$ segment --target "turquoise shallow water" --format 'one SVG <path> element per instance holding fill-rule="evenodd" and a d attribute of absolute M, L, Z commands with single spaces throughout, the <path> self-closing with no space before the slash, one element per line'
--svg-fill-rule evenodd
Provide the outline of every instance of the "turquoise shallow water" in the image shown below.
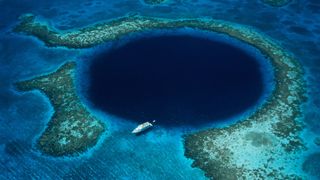
<path fill-rule="evenodd" d="M 320 49 L 320 24 L 320 4 L 316 1 L 295 1 L 284 7 L 278 8 L 267 6 L 258 1 L 237 1 L 233 0 L 223 1 L 179 1 L 169 0 L 167 4 L 156 6 L 145 6 L 138 0 L 100 1 L 50 1 L 38 2 L 1 0 L 0 8 L 0 101 L 0 179 L 10 178 L 27 179 L 58 179 L 65 178 L 75 179 L 81 178 L 112 179 L 205 179 L 204 174 L 201 170 L 191 167 L 192 160 L 185 158 L 182 140 L 182 135 L 197 129 L 184 127 L 166 129 L 158 127 L 146 134 L 138 137 L 133 136 L 129 133 L 136 124 L 95 110 L 83 97 L 83 102 L 110 127 L 108 132 L 102 137 L 97 146 L 78 158 L 54 158 L 41 155 L 34 146 L 35 140 L 44 129 L 53 112 L 47 98 L 37 92 L 20 94 L 13 87 L 14 82 L 50 72 L 54 70 L 65 62 L 73 59 L 77 60 L 81 66 L 78 72 L 82 71 L 91 54 L 105 47 L 98 47 L 90 49 L 78 50 L 62 48 L 49 48 L 44 46 L 42 42 L 30 37 L 14 34 L 10 30 L 18 21 L 17 17 L 24 13 L 34 13 L 59 29 L 69 29 L 86 26 L 95 22 L 122 16 L 128 13 L 164 17 L 210 17 L 227 20 L 252 26 L 277 40 L 286 48 L 295 55 L 306 71 L 306 78 L 308 85 L 308 102 L 304 105 L 303 118 L 306 128 L 303 132 L 303 136 L 307 144 L 308 151 L 303 155 L 307 159 L 302 168 L 310 177 L 315 179 L 319 178 L 320 166 L 316 161 L 319 156 L 319 148 L 313 141 L 316 136 L 320 136 L 320 95 L 320 58 L 318 53 Z M 223 123 L 209 125 L 223 127 L 232 123 L 239 117 L 234 117 Z M 231 43 L 237 44 L 250 51 L 249 47 L 232 41 Z M 82 79 L 81 74 L 76 77 Z M 266 80 L 270 85 L 270 78 Z M 206 129 L 208 126 L 198 128 Z"/>

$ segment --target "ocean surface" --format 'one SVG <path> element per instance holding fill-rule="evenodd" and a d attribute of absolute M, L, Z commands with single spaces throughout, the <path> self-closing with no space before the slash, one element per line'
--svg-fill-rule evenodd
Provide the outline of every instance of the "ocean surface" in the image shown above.
<path fill-rule="evenodd" d="M 306 160 L 302 168 L 309 179 L 320 179 L 320 148 L 314 141 L 320 134 L 320 0 L 294 0 L 284 7 L 273 7 L 256 0 L 169 0 L 163 4 L 151 6 L 137 0 L 102 1 L 98 0 L 86 1 L 74 0 L 62 1 L 0 0 L 0 179 L 206 179 L 202 170 L 191 166 L 192 160 L 184 157 L 183 135 L 212 127 L 226 127 L 245 116 L 263 103 L 270 93 L 273 84 L 270 64 L 265 63 L 265 57 L 249 45 L 219 34 L 210 34 L 188 29 L 166 32 L 153 32 L 130 35 L 116 41 L 85 49 L 70 49 L 62 47 L 48 47 L 36 38 L 11 32 L 13 28 L 19 21 L 18 16 L 31 12 L 59 30 L 71 30 L 130 14 L 138 14 L 146 16 L 174 18 L 209 17 L 226 20 L 253 27 L 276 40 L 298 59 L 304 69 L 307 86 L 307 102 L 303 105 L 302 120 L 305 126 L 302 136 L 308 150 L 304 156 Z M 75 60 L 79 66 L 76 75 L 78 92 L 83 102 L 93 114 L 107 124 L 108 130 L 101 138 L 96 146 L 77 157 L 52 157 L 42 154 L 35 146 L 36 140 L 44 130 L 54 111 L 47 97 L 38 91 L 19 93 L 13 83 L 52 72 L 69 60 Z M 140 122 L 157 119 L 157 125 L 150 131 L 139 136 L 134 136 L 130 133 Z M 146 91 L 154 93 L 146 95 Z M 204 76 L 211 76 L 210 80 Z"/>
<path fill-rule="evenodd" d="M 250 107 L 255 105 L 263 92 L 263 80 L 259 65 L 253 56 L 227 44 L 206 39 L 189 36 L 175 36 L 171 35 L 142 39 L 114 48 L 109 52 L 97 56 L 93 61 L 89 71 L 87 96 L 89 101 L 98 108 L 108 113 L 141 123 L 155 119 L 160 126 L 179 126 L 209 124 L 215 121 L 229 118 L 246 110 Z"/>

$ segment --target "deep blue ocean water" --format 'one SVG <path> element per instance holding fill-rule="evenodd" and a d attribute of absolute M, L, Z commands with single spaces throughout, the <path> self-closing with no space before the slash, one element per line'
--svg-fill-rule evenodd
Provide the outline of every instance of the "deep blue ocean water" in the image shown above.
<path fill-rule="evenodd" d="M 263 92 L 263 80 L 259 65 L 255 57 L 231 45 L 202 38 L 189 36 L 176 36 L 172 35 L 141 39 L 133 41 L 119 47 L 112 48 L 113 50 L 96 55 L 92 61 L 90 68 L 88 95 L 89 100 L 98 108 L 116 116 L 141 123 L 155 119 L 158 125 L 171 126 L 209 124 L 215 121 L 229 118 L 243 111 L 256 104 Z"/>
<path fill-rule="evenodd" d="M 139 13 L 146 16 L 171 17 L 210 17 L 227 20 L 252 26 L 277 40 L 287 49 L 295 55 L 306 71 L 306 78 L 308 85 L 308 101 L 303 108 L 303 121 L 306 126 L 303 136 L 306 141 L 308 150 L 305 155 L 308 160 L 305 166 L 308 172 L 319 177 L 320 168 L 317 157 L 311 154 L 319 153 L 319 146 L 314 145 L 313 138 L 320 135 L 320 53 L 320 3 L 316 0 L 297 0 L 284 7 L 274 8 L 253 0 L 195 0 L 191 1 L 171 0 L 167 4 L 153 7 L 144 5 L 138 0 L 97 1 L 85 1 L 75 0 L 63 1 L 59 0 L 53 1 L 0 0 L 0 179 L 53 179 L 70 178 L 77 179 L 81 178 L 112 179 L 204 179 L 204 174 L 201 170 L 191 167 L 192 160 L 184 158 L 181 134 L 199 129 L 181 126 L 172 128 L 165 128 L 159 127 L 142 136 L 134 137 L 129 132 L 138 124 L 104 112 L 97 109 L 84 97 L 84 101 L 93 112 L 109 125 L 110 129 L 97 146 L 80 157 L 76 158 L 54 158 L 41 155 L 33 145 L 36 139 L 45 127 L 53 111 L 46 97 L 37 92 L 19 93 L 13 87 L 14 82 L 36 76 L 53 71 L 66 61 L 75 60 L 81 65 L 79 72 L 85 69 L 86 61 L 90 61 L 96 56 L 95 52 L 106 48 L 100 47 L 83 50 L 78 50 L 62 48 L 48 48 L 41 42 L 34 38 L 16 34 L 11 32 L 12 27 L 18 22 L 18 16 L 24 13 L 33 13 L 50 22 L 55 27 L 63 30 L 86 26 L 92 23 L 122 16 L 128 13 Z M 209 126 L 226 126 L 238 118 L 241 114 L 220 123 L 214 123 Z M 254 50 L 247 46 L 236 41 L 230 41 L 226 38 L 228 42 L 240 47 L 254 54 Z M 90 73 L 82 75 L 78 73 L 78 79 L 87 77 Z"/>

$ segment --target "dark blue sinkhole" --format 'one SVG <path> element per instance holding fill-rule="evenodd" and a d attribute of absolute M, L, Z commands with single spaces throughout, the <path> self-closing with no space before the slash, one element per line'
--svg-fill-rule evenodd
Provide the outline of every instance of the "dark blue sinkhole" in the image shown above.
<path fill-rule="evenodd" d="M 175 126 L 188 125 L 195 126 L 222 120 L 239 114 L 256 104 L 263 93 L 263 80 L 260 66 L 255 57 L 235 46 L 223 42 L 185 35 L 171 35 L 137 39 L 119 47 L 95 56 L 89 69 L 89 75 L 88 98 L 95 107 L 108 113 L 122 118 L 139 122 L 149 121 L 155 119 L 158 124 L 165 126 Z"/>

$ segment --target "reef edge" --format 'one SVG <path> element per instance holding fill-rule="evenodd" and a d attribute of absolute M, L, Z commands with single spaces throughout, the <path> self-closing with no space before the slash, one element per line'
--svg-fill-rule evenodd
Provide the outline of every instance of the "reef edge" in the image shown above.
<path fill-rule="evenodd" d="M 102 133 L 106 131 L 106 125 L 91 114 L 82 103 L 76 93 L 74 81 L 74 73 L 76 65 L 75 62 L 68 62 L 60 67 L 59 69 L 52 73 L 34 78 L 29 80 L 18 82 L 15 85 L 19 91 L 25 91 L 38 90 L 48 97 L 50 102 L 54 109 L 54 113 L 47 125 L 45 130 L 38 139 L 36 145 L 43 153 L 53 156 L 76 156 L 88 150 L 88 148 L 92 147 L 96 144 Z"/>

